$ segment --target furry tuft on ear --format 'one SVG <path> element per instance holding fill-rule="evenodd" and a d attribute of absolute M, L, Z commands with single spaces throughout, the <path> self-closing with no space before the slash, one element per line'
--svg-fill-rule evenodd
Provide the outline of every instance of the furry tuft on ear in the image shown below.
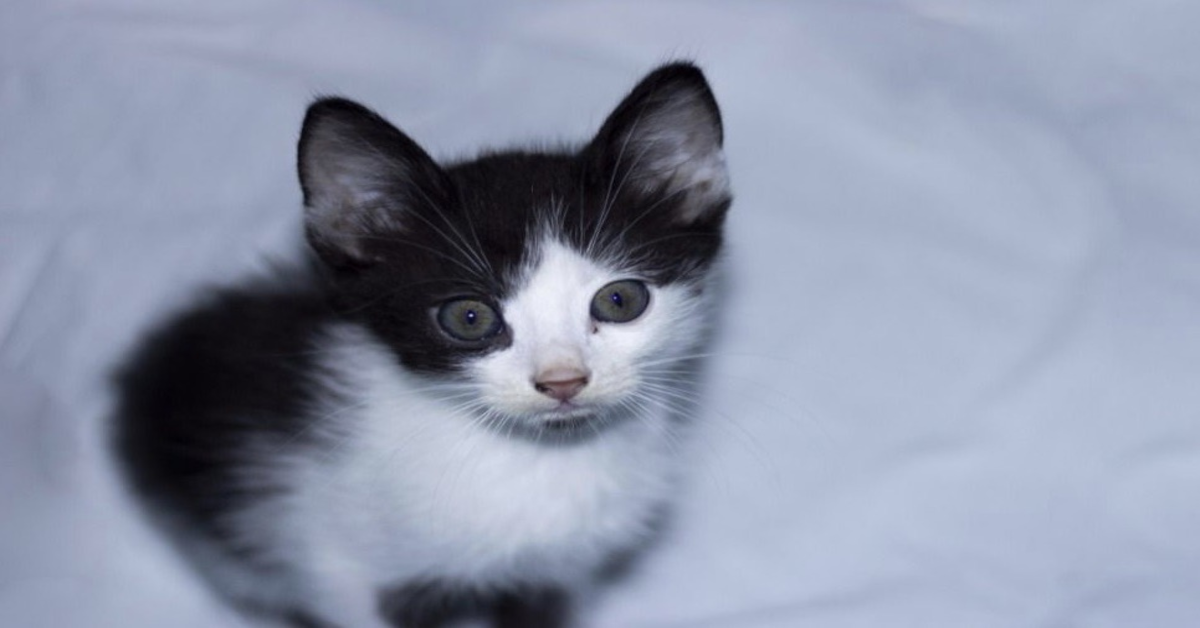
<path fill-rule="evenodd" d="M 676 205 L 675 220 L 684 224 L 719 215 L 727 208 L 731 198 L 729 182 L 723 151 L 723 129 L 718 105 L 701 70 L 691 63 L 675 62 L 656 69 L 639 82 L 607 119 L 588 148 L 599 162 L 600 168 L 641 192 L 683 196 L 683 203 Z"/>
<path fill-rule="evenodd" d="M 306 113 L 298 148 L 298 171 L 304 198 L 306 231 L 310 244 L 326 263 L 338 268 L 364 266 L 379 260 L 371 253 L 373 238 L 403 232 L 406 213 L 416 210 L 422 203 L 437 203 L 444 199 L 447 185 L 444 173 L 420 146 L 380 116 L 360 104 L 342 98 L 323 98 L 313 103 Z"/>

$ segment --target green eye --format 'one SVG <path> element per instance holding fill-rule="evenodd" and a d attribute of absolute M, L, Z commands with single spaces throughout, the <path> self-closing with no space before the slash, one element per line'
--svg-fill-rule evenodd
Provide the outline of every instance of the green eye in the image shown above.
<path fill-rule="evenodd" d="M 448 302 L 442 305 L 437 314 L 437 321 L 444 331 L 452 337 L 462 341 L 473 342 L 486 339 L 498 333 L 502 328 L 502 322 L 496 311 L 490 306 L 480 301 L 468 299 L 461 299 Z"/>
<path fill-rule="evenodd" d="M 631 321 L 639 317 L 646 309 L 649 304 L 650 294 L 645 284 L 637 280 L 623 280 L 608 284 L 597 292 L 593 298 L 590 309 L 592 318 L 602 322 L 622 323 Z"/>

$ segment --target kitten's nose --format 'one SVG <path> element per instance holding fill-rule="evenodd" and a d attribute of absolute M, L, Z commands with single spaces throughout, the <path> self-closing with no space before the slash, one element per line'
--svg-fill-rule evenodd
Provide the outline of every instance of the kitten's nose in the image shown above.
<path fill-rule="evenodd" d="M 537 391 L 560 401 L 567 401 L 576 396 L 588 383 L 589 373 L 576 367 L 553 367 L 539 373 L 534 380 L 534 386 Z"/>

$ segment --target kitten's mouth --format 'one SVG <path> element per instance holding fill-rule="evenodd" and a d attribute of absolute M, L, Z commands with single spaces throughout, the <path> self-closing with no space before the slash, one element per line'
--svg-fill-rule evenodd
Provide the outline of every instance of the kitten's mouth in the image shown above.
<path fill-rule="evenodd" d="M 512 416 L 512 420 L 506 423 L 502 432 L 506 435 L 525 438 L 536 442 L 554 445 L 570 445 L 588 442 L 593 438 L 601 437 L 613 423 L 622 417 L 604 405 L 581 405 L 565 402 L 550 409 Z"/>
<path fill-rule="evenodd" d="M 597 413 L 595 409 L 583 407 L 567 402 L 563 402 L 556 408 L 544 414 L 540 418 L 539 426 L 550 431 L 567 431 L 581 427 L 597 418 Z"/>
<path fill-rule="evenodd" d="M 574 417 L 570 418 L 558 418 L 546 420 L 542 424 L 543 428 L 550 431 L 566 431 L 580 427 L 589 420 L 589 417 Z"/>

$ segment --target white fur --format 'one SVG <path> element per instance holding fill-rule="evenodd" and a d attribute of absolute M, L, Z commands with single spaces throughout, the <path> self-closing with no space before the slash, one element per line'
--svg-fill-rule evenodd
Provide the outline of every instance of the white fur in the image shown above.
<path fill-rule="evenodd" d="M 665 345 L 695 330 L 696 321 L 688 320 L 694 314 L 686 305 L 690 300 L 684 287 L 651 288 L 650 306 L 642 316 L 625 324 L 594 324 L 590 318 L 590 302 L 597 291 L 612 281 L 631 277 L 605 268 L 552 239 L 543 240 L 538 268 L 528 276 L 526 287 L 502 306 L 505 318 L 514 332 L 514 343 L 510 349 L 487 356 L 472 366 L 480 383 L 482 401 L 501 412 L 519 416 L 552 412 L 559 402 L 536 391 L 532 383 L 536 374 L 557 367 L 576 367 L 590 373 L 589 383 L 574 400 L 584 406 L 606 408 L 628 397 L 639 385 L 638 361 L 661 354 Z"/>
<path fill-rule="evenodd" d="M 587 259 L 554 240 L 543 240 L 537 266 L 527 271 L 517 295 L 500 306 L 512 332 L 512 345 L 469 364 L 470 384 L 452 384 L 415 376 L 398 365 L 394 355 L 363 328 L 347 324 L 331 329 L 321 355 L 330 380 L 344 390 L 347 408 L 326 407 L 320 428 L 341 446 L 318 459 L 295 457 L 280 465 L 274 473 L 293 490 L 245 515 L 240 524 L 248 536 L 278 539 L 276 559 L 291 565 L 299 575 L 295 601 L 332 620 L 355 626 L 378 625 L 375 594 L 382 588 L 414 578 L 441 578 L 483 586 L 519 580 L 585 585 L 590 575 L 611 552 L 635 545 L 647 533 L 658 508 L 670 496 L 676 474 L 675 441 L 665 407 L 647 403 L 646 369 L 694 349 L 704 317 L 697 296 L 685 286 L 651 287 L 651 305 L 638 320 L 621 324 L 595 324 L 588 315 L 592 295 L 606 283 L 631 276 Z M 521 421 L 532 427 L 555 415 L 558 402 L 534 390 L 533 379 L 543 369 L 565 365 L 589 371 L 589 383 L 574 401 L 583 413 L 627 413 L 637 407 L 637 417 L 611 423 L 592 438 L 552 446 L 507 433 L 504 421 Z M 630 405 L 632 395 L 641 395 L 642 403 Z"/>

